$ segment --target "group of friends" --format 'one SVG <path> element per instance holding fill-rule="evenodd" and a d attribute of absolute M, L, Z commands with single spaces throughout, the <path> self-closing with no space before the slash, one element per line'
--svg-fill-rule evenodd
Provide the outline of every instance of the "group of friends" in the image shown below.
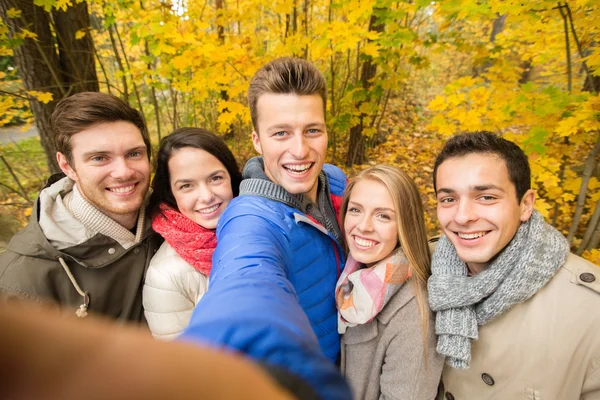
<path fill-rule="evenodd" d="M 51 177 L 35 203 L 29 224 L 12 238 L 6 251 L 0 255 L 0 295 L 4 301 L 12 299 L 52 302 L 80 318 L 96 314 L 115 320 L 147 324 L 154 337 L 244 355 L 277 386 L 297 398 L 348 399 L 496 399 L 591 400 L 600 398 L 600 268 L 571 253 L 566 239 L 535 210 L 528 158 L 517 145 L 491 132 L 460 134 L 449 139 L 435 160 L 433 176 L 441 238 L 428 241 L 421 195 L 415 182 L 398 167 L 375 165 L 348 179 L 341 169 L 324 163 L 327 149 L 326 108 L 327 84 L 322 74 L 307 60 L 280 57 L 263 66 L 250 81 L 248 100 L 253 125 L 252 142 L 259 155 L 249 160 L 241 172 L 230 149 L 219 136 L 200 128 L 180 128 L 161 140 L 152 179 L 150 133 L 140 113 L 116 97 L 101 93 L 79 93 L 61 100 L 51 118 L 58 163 L 63 173 Z"/>

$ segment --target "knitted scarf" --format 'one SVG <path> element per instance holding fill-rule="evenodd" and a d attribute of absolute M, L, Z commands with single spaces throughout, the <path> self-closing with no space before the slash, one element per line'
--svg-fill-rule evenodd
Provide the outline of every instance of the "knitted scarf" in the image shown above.
<path fill-rule="evenodd" d="M 454 247 L 447 237 L 442 236 L 435 249 L 432 260 L 432 275 L 428 281 L 429 301 L 432 310 L 436 312 L 436 332 L 438 336 L 437 351 L 446 357 L 446 362 L 453 368 L 468 369 L 471 357 L 471 340 L 478 339 L 478 326 L 482 326 L 509 310 L 514 306 L 529 299 L 548 282 L 565 262 L 569 252 L 569 244 L 561 233 L 546 223 L 539 212 L 534 211 L 529 220 L 521 224 L 514 238 L 497 256 L 485 270 L 472 277 L 467 276 L 467 266 L 458 256 Z"/>
<path fill-rule="evenodd" d="M 338 310 L 338 332 L 343 335 L 347 328 L 372 321 L 384 307 L 390 299 L 411 276 L 410 265 L 402 249 L 398 249 L 372 267 L 366 268 L 364 264 L 358 262 L 349 255 L 342 274 L 336 285 L 336 302 Z"/>
<path fill-rule="evenodd" d="M 199 225 L 176 210 L 163 203 L 159 205 L 160 212 L 153 218 L 152 225 L 153 229 L 162 236 L 175 251 L 179 255 L 187 262 L 205 276 L 209 276 L 212 265 L 212 256 L 217 244 L 216 234 L 214 230 L 207 229 Z"/>

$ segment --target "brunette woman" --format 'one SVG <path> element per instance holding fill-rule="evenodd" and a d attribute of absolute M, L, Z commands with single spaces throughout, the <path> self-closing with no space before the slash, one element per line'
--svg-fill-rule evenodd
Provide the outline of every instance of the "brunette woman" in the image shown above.
<path fill-rule="evenodd" d="M 147 272 L 143 293 L 143 302 L 146 319 L 154 337 L 167 340 L 176 338 L 188 324 L 195 306 L 208 288 L 208 278 L 212 265 L 212 255 L 217 243 L 215 231 L 218 220 L 231 200 L 239 194 L 239 185 L 242 178 L 235 158 L 222 139 L 210 132 L 199 128 L 180 128 L 161 141 L 157 157 L 156 173 L 152 183 L 152 193 L 146 213 L 151 216 L 153 229 L 164 237 L 165 241 L 151 261 Z"/>

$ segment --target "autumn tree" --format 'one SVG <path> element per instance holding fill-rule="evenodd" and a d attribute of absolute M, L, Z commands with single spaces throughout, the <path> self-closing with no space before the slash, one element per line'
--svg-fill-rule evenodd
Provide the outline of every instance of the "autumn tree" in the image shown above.
<path fill-rule="evenodd" d="M 29 95 L 29 102 L 47 159 L 49 169 L 52 173 L 60 171 L 55 156 L 56 150 L 53 142 L 49 122 L 57 101 L 64 97 L 83 91 L 98 91 L 98 82 L 95 69 L 93 43 L 89 31 L 87 4 L 83 2 L 69 8 L 54 9 L 49 5 L 42 7 L 32 0 L 7 0 L 0 2 L 0 12 L 3 22 L 8 28 L 8 39 L 12 41 L 15 61 L 25 89 Z"/>

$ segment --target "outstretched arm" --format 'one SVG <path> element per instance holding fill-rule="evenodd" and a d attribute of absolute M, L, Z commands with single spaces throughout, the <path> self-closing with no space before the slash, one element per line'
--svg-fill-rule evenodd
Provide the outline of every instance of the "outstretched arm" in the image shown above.
<path fill-rule="evenodd" d="M 246 212 L 237 208 L 235 217 L 229 219 L 227 211 L 221 218 L 218 234 L 218 245 L 213 257 L 213 268 L 208 291 L 196 308 L 189 326 L 182 336 L 183 340 L 191 340 L 238 350 L 249 355 L 253 359 L 284 370 L 305 381 L 321 399 L 350 399 L 351 395 L 347 386 L 334 364 L 323 355 L 309 321 L 299 304 L 293 286 L 287 278 L 286 267 L 289 251 L 287 242 L 279 227 L 265 218 L 255 215 L 257 211 L 253 209 Z"/>

